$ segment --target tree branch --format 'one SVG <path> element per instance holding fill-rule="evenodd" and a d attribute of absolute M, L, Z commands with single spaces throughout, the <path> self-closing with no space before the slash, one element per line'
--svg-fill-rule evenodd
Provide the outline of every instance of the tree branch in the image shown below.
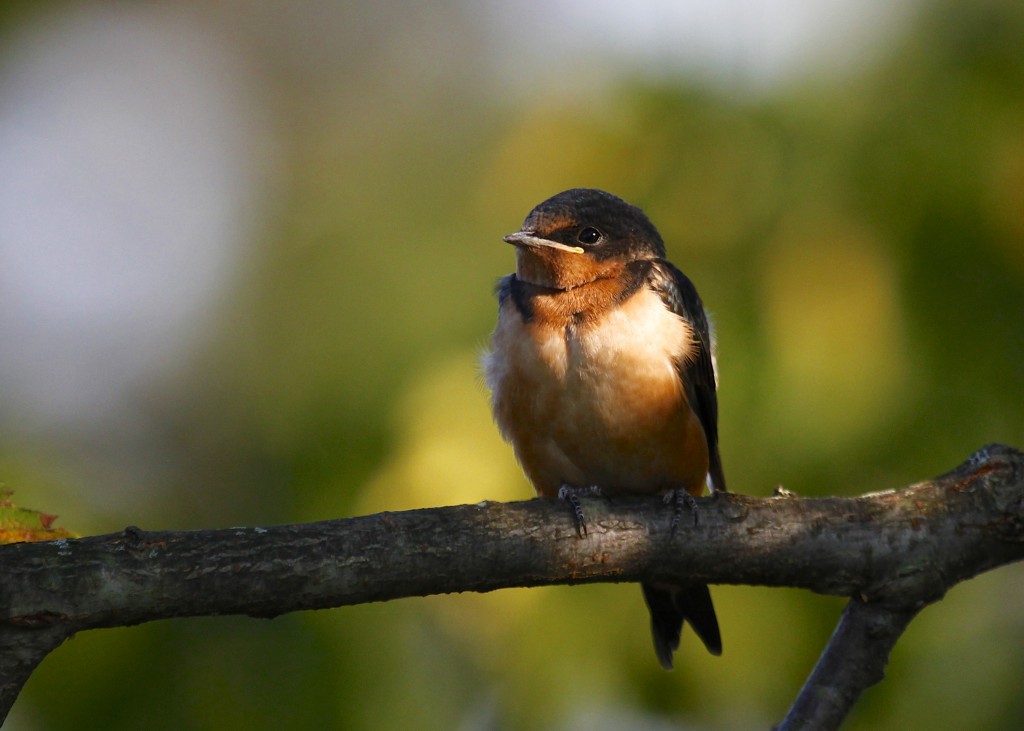
<path fill-rule="evenodd" d="M 269 618 L 286 612 L 432 594 L 554 584 L 664 580 L 799 587 L 821 593 L 855 597 L 813 674 L 781 728 L 834 728 L 864 688 L 880 679 L 889 650 L 918 609 L 941 598 L 950 587 L 981 572 L 1024 557 L 1024 453 L 996 444 L 978 452 L 950 474 L 907 488 L 851 498 L 759 498 L 724 492 L 698 501 L 698 521 L 683 521 L 672 539 L 668 511 L 658 498 L 587 499 L 589 538 L 579 540 L 563 506 L 544 500 L 434 508 L 298 525 L 177 532 L 145 532 L 135 528 L 101 537 L 0 546 L 0 713 L 6 714 L 28 676 L 45 655 L 76 631 L 186 616 L 237 614 Z"/>
<path fill-rule="evenodd" d="M 890 651 L 918 610 L 895 609 L 880 603 L 866 603 L 854 597 L 848 604 L 836 629 L 817 664 L 787 715 L 775 731 L 793 731 L 797 729 L 837 729 L 865 688 L 882 680 Z"/>

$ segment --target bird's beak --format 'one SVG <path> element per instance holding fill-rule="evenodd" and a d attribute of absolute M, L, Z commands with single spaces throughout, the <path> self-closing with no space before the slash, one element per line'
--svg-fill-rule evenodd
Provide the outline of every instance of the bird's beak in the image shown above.
<path fill-rule="evenodd" d="M 531 232 L 525 231 L 520 231 L 502 237 L 505 242 L 518 246 L 544 247 L 580 254 L 584 253 L 585 249 L 575 246 L 571 246 L 558 242 L 538 237 Z"/>

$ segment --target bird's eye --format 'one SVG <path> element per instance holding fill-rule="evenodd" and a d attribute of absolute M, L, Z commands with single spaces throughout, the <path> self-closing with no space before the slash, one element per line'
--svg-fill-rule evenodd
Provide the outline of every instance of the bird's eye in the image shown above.
<path fill-rule="evenodd" d="M 580 243 L 585 244 L 595 244 L 602 238 L 602 234 L 598 229 L 591 227 L 586 227 L 581 230 L 577 238 Z"/>

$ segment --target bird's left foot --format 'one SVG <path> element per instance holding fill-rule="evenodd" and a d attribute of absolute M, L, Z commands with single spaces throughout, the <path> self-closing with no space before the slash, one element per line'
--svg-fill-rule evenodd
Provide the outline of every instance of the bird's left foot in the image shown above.
<path fill-rule="evenodd" d="M 664 503 L 673 505 L 673 513 L 670 525 L 670 535 L 674 538 L 682 517 L 685 508 L 688 508 L 693 514 L 693 522 L 695 526 L 698 524 L 698 505 L 696 499 L 684 489 L 675 489 L 665 494 L 664 499 Z"/>
<path fill-rule="evenodd" d="M 581 488 L 575 488 L 568 485 L 564 485 L 559 489 L 557 499 L 567 501 L 572 510 L 578 537 L 582 538 L 588 534 L 587 525 L 585 518 L 579 499 L 580 497 L 601 495 L 601 491 L 599 487 L 595 485 Z"/>

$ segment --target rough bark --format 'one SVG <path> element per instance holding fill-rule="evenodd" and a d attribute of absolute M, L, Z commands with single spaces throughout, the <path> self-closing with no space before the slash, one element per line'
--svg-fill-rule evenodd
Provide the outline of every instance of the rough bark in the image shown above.
<path fill-rule="evenodd" d="M 133 527 L 109 536 L 0 546 L 0 717 L 5 717 L 26 679 L 42 658 L 74 632 L 184 616 L 235 614 L 270 617 L 287 612 L 442 593 L 491 590 L 515 586 L 672 579 L 698 582 L 798 587 L 853 598 L 815 670 L 780 729 L 835 729 L 864 689 L 881 678 L 889 651 L 914 615 L 961 580 L 1024 557 L 1024 454 L 995 444 L 980 451 L 951 473 L 910 487 L 851 498 L 752 497 L 729 492 L 698 500 L 697 521 L 682 520 L 674 537 L 669 534 L 670 510 L 658 498 L 585 499 L 590 536 L 579 539 L 564 506 L 545 500 L 432 508 L 305 524 L 180 532 L 146 532 Z"/>

